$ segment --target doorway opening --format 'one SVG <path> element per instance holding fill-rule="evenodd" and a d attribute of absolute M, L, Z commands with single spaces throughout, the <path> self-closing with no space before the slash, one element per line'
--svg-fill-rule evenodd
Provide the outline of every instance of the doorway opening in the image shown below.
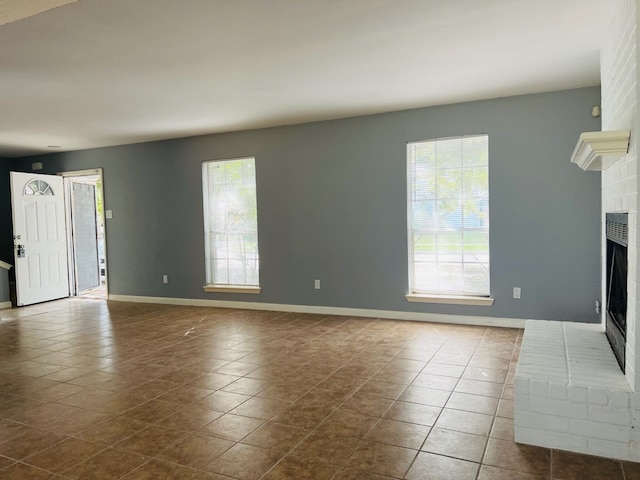
<path fill-rule="evenodd" d="M 60 173 L 64 180 L 65 195 L 66 201 L 65 209 L 67 228 L 68 271 L 69 291 L 71 296 L 80 296 L 84 298 L 108 299 L 108 291 L 104 210 L 102 169 L 65 172 Z"/>

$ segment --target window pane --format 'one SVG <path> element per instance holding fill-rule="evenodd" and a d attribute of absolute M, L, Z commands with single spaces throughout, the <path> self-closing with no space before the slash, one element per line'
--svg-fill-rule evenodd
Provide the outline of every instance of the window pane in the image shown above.
<path fill-rule="evenodd" d="M 222 284 L 226 284 L 230 282 L 228 282 L 228 266 L 227 259 L 222 259 L 218 258 L 217 260 L 212 260 L 213 266 L 214 275 L 218 282 Z"/>
<path fill-rule="evenodd" d="M 437 291 L 438 287 L 438 271 L 435 263 L 430 263 L 416 262 L 414 266 L 415 269 L 414 273 L 416 290 L 421 291 Z"/>
<path fill-rule="evenodd" d="M 486 167 L 480 168 L 465 168 L 463 171 L 463 193 L 465 198 L 481 196 L 488 196 L 488 172 Z"/>
<path fill-rule="evenodd" d="M 259 285 L 259 259 L 258 250 L 255 163 L 253 158 L 235 160 L 204 162 L 203 167 L 203 187 L 204 195 L 207 266 L 207 283 L 222 285 Z"/>
<path fill-rule="evenodd" d="M 488 231 L 466 231 L 464 234 L 464 261 L 474 263 L 488 263 L 489 259 L 489 246 Z"/>
<path fill-rule="evenodd" d="M 436 178 L 437 184 L 437 194 L 439 199 L 454 198 L 460 198 L 462 195 L 463 188 L 462 177 L 462 171 L 459 169 L 445 169 L 437 170 Z"/>
<path fill-rule="evenodd" d="M 463 265 L 459 263 L 438 263 L 438 288 L 441 293 L 455 293 L 462 292 L 464 289 Z"/>
<path fill-rule="evenodd" d="M 225 259 L 229 257 L 228 246 L 228 240 L 226 235 L 216 234 L 212 235 L 213 239 L 213 244 L 214 258 L 221 259 Z"/>
<path fill-rule="evenodd" d="M 463 140 L 463 162 L 464 166 L 488 166 L 488 136 L 484 135 L 476 136 L 465 137 Z"/>
<path fill-rule="evenodd" d="M 436 262 L 437 258 L 437 233 L 414 233 L 413 242 L 414 257 L 416 262 Z"/>
<path fill-rule="evenodd" d="M 412 143 L 408 145 L 409 193 L 409 234 L 412 242 L 411 255 L 411 291 L 418 293 L 435 293 L 471 295 L 489 295 L 489 222 L 488 135 L 475 135 Z"/>
<path fill-rule="evenodd" d="M 436 198 L 436 184 L 435 169 L 429 169 L 419 164 L 417 164 L 414 171 L 416 180 L 415 184 L 414 199 L 419 200 L 432 199 Z"/>
<path fill-rule="evenodd" d="M 462 262 L 463 247 L 462 238 L 462 231 L 455 231 L 453 232 L 439 232 L 437 235 L 437 254 L 438 262 Z"/>
<path fill-rule="evenodd" d="M 438 223 L 437 225 L 439 230 L 454 229 L 459 229 L 462 225 L 462 200 L 454 199 L 437 200 Z"/>
<path fill-rule="evenodd" d="M 455 167 L 460 167 L 462 163 L 462 143 L 461 138 L 451 138 L 440 140 L 435 142 L 435 151 L 437 168 L 440 169 Z"/>
<path fill-rule="evenodd" d="M 437 229 L 436 201 L 423 201 L 421 202 L 413 202 L 413 221 L 414 229 L 420 231 Z"/>
<path fill-rule="evenodd" d="M 486 265 L 480 264 L 468 264 L 464 263 L 464 272 L 465 290 L 474 293 L 481 294 L 488 289 L 489 283 L 488 269 Z"/>
<path fill-rule="evenodd" d="M 436 167 L 435 147 L 435 143 L 421 142 L 423 143 L 416 143 L 409 145 L 412 150 L 412 156 L 413 160 L 416 164 L 420 164 L 423 168 L 432 169 Z"/>

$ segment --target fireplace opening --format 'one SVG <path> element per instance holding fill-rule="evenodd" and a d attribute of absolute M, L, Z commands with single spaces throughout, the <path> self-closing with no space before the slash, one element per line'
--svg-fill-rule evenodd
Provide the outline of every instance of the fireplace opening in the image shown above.
<path fill-rule="evenodd" d="M 627 299 L 627 278 L 628 268 L 627 255 L 628 233 L 628 213 L 606 213 L 606 334 L 615 356 L 623 372 L 625 371 L 626 325 Z"/>

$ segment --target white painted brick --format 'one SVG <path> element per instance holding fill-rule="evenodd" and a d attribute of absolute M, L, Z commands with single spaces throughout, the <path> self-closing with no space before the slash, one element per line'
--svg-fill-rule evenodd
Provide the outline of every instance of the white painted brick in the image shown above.
<path fill-rule="evenodd" d="M 540 414 L 529 412 L 519 412 L 514 415 L 514 425 L 517 425 L 518 427 L 533 428 L 546 431 L 565 432 L 569 432 L 569 419 L 558 416 Z"/>
<path fill-rule="evenodd" d="M 640 446 L 640 430 L 637 426 L 633 425 L 632 425 L 630 429 L 630 441 L 638 443 Z"/>
<path fill-rule="evenodd" d="M 635 462 L 640 462 L 640 442 L 636 441 L 632 441 L 629 445 L 629 455 L 628 460 Z"/>
<path fill-rule="evenodd" d="M 619 459 L 624 460 L 628 458 L 629 454 L 629 444 L 625 442 L 614 442 L 606 440 L 596 439 L 589 438 L 588 441 L 588 449 L 587 453 L 595 455 Z"/>
<path fill-rule="evenodd" d="M 549 388 L 548 382 L 539 380 L 532 380 L 529 385 L 530 395 L 537 397 L 548 397 L 548 386 Z"/>
<path fill-rule="evenodd" d="M 585 437 L 573 435 L 569 433 L 553 432 L 520 427 L 515 429 L 515 441 L 519 443 L 523 443 L 527 444 L 578 452 L 583 453 L 587 453 L 588 443 Z"/>
<path fill-rule="evenodd" d="M 531 404 L 530 406 L 531 397 L 528 395 L 520 395 L 516 394 L 514 397 L 514 411 L 523 412 L 527 412 L 531 410 Z"/>
<path fill-rule="evenodd" d="M 569 400 L 575 403 L 587 403 L 587 388 L 583 387 L 573 386 L 573 385 L 569 387 Z"/>
<path fill-rule="evenodd" d="M 553 383 L 549 383 L 548 387 L 549 397 L 553 399 L 559 399 L 563 400 L 567 399 L 567 392 L 568 388 L 567 385 L 562 385 Z"/>
<path fill-rule="evenodd" d="M 530 393 L 529 386 L 529 381 L 527 378 L 523 378 L 517 374 L 515 379 L 514 382 L 514 391 L 518 394 L 523 395 L 527 395 Z"/>
<path fill-rule="evenodd" d="M 587 419 L 587 405 L 583 404 L 577 404 L 559 400 L 548 399 L 539 397 L 531 397 L 531 411 L 539 413 L 561 417 L 584 419 Z"/>
<path fill-rule="evenodd" d="M 628 409 L 630 406 L 630 396 L 631 396 L 630 392 L 620 391 L 616 390 L 612 390 L 609 394 L 610 405 L 615 408 Z"/>
<path fill-rule="evenodd" d="M 628 331 L 627 364 L 625 374 L 628 383 L 634 391 L 637 384 L 636 374 L 640 361 L 635 357 L 638 330 L 636 326 L 636 315 L 638 310 L 637 295 L 638 287 L 637 283 L 638 265 L 637 247 L 638 175 L 637 159 L 640 136 L 636 127 L 638 120 L 638 85 L 637 74 L 638 56 L 637 52 L 638 40 L 638 2 L 634 0 L 616 0 L 612 5 L 612 19 L 604 37 L 601 52 L 601 63 L 602 103 L 603 109 L 602 130 L 630 129 L 632 133 L 629 152 L 626 156 L 602 173 L 602 211 L 629 211 L 629 223 L 630 247 L 628 253 L 629 271 L 629 305 L 627 313 Z M 629 400 L 623 393 L 612 392 L 609 405 L 618 409 L 630 409 Z"/>
<path fill-rule="evenodd" d="M 619 442 L 629 442 L 630 438 L 630 426 L 614 425 L 586 420 L 581 420 L 571 419 L 569 422 L 569 432 L 573 434 L 590 438 L 595 438 Z"/>
<path fill-rule="evenodd" d="M 629 409 L 618 409 L 609 407 L 593 406 L 589 406 L 589 419 L 596 422 L 608 423 L 618 425 L 631 425 L 631 417 Z"/>
<path fill-rule="evenodd" d="M 608 404 L 608 394 L 603 390 L 599 388 L 588 388 L 588 403 L 598 405 L 604 405 L 603 406 Z"/>

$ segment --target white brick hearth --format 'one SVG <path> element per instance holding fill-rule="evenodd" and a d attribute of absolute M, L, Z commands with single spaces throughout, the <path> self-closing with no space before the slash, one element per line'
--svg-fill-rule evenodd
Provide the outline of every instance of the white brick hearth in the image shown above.
<path fill-rule="evenodd" d="M 515 381 L 515 436 L 516 442 L 625 459 L 630 458 L 632 403 L 633 393 L 612 352 L 601 325 L 529 320 L 526 326 Z"/>

